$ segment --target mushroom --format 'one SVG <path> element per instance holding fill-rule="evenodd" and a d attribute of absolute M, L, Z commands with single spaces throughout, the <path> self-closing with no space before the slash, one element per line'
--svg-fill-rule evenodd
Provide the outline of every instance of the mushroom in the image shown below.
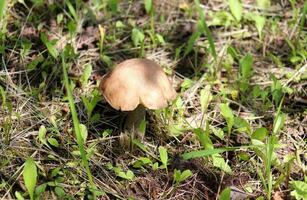
<path fill-rule="evenodd" d="M 154 110 L 157 109 L 161 109 L 167 107 L 169 101 L 174 100 L 177 95 L 168 78 L 160 66 L 151 60 L 134 58 L 126 60 L 117 65 L 112 71 L 103 76 L 99 87 L 105 99 L 114 109 L 122 111 L 128 111 L 127 117 L 124 125 L 124 129 L 130 132 L 132 135 L 137 132 L 140 125 L 145 116 L 145 112 L 146 108 Z"/>

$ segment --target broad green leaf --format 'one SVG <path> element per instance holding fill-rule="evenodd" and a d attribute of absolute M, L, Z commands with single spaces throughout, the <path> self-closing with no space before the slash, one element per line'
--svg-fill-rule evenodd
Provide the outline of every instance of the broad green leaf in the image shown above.
<path fill-rule="evenodd" d="M 221 139 L 222 140 L 224 140 L 225 136 L 225 134 L 223 130 L 223 129 L 220 128 L 210 127 L 214 135 Z"/>
<path fill-rule="evenodd" d="M 277 134 L 283 127 L 286 119 L 286 114 L 282 113 L 280 113 L 275 117 L 273 129 L 273 134 Z"/>
<path fill-rule="evenodd" d="M 232 111 L 228 105 L 223 103 L 222 102 L 219 106 L 221 111 L 221 115 L 222 114 L 224 118 L 231 119 L 235 120 L 234 119 L 234 116 Z"/>
<path fill-rule="evenodd" d="M 181 84 L 180 86 L 184 92 L 187 88 L 188 89 L 191 88 L 194 84 L 195 82 L 193 80 L 186 78 L 185 78 Z"/>
<path fill-rule="evenodd" d="M 138 29 L 137 28 L 133 28 L 132 31 L 131 38 L 133 42 L 134 46 L 139 46 L 139 44 L 140 44 L 144 41 L 145 37 L 144 33 Z"/>
<path fill-rule="evenodd" d="M 39 130 L 38 136 L 41 143 L 49 147 L 48 143 L 47 145 L 46 137 L 46 133 L 47 131 L 44 125 L 42 125 Z"/>
<path fill-rule="evenodd" d="M 254 139 L 261 141 L 265 141 L 264 140 L 268 135 L 268 130 L 266 128 L 262 127 L 258 128 L 257 128 L 252 135 L 251 138 Z"/>
<path fill-rule="evenodd" d="M 144 0 L 144 4 L 147 15 L 148 14 L 152 11 L 152 7 L 153 5 L 152 0 Z"/>
<path fill-rule="evenodd" d="M 219 197 L 219 200 L 230 200 L 231 198 L 231 189 L 228 187 L 226 187 L 221 193 Z"/>
<path fill-rule="evenodd" d="M 186 170 L 182 172 L 179 170 L 176 169 L 174 170 L 173 179 L 176 184 L 178 184 L 183 181 L 190 177 L 192 174 L 193 173 L 189 170 Z"/>
<path fill-rule="evenodd" d="M 87 127 L 83 124 L 79 124 L 79 127 L 81 132 L 81 136 L 83 140 L 83 141 L 85 144 L 88 136 L 88 134 Z"/>
<path fill-rule="evenodd" d="M 88 79 L 90 78 L 92 71 L 92 65 L 90 64 L 86 64 L 84 68 L 83 75 L 82 73 L 81 80 L 82 86 L 84 86 L 88 83 Z"/>
<path fill-rule="evenodd" d="M 210 85 L 207 85 L 205 88 L 200 91 L 200 100 L 201 108 L 203 115 L 206 112 L 210 102 L 211 102 L 212 98 L 212 95 L 210 91 L 211 88 Z"/>
<path fill-rule="evenodd" d="M 262 39 L 262 32 L 265 24 L 266 18 L 263 16 L 258 15 L 254 15 L 253 20 L 255 21 L 255 25 L 258 32 L 259 38 Z"/>
<path fill-rule="evenodd" d="M 167 169 L 168 157 L 167 149 L 165 147 L 161 146 L 159 146 L 159 153 L 161 161 L 164 167 Z"/>
<path fill-rule="evenodd" d="M 235 117 L 234 124 L 234 125 L 237 129 L 237 131 L 241 132 L 245 132 L 249 134 L 251 134 L 251 128 L 249 123 L 244 119 L 240 117 Z"/>
<path fill-rule="evenodd" d="M 45 33 L 41 33 L 41 36 L 40 37 L 42 41 L 47 48 L 48 52 L 55 58 L 57 58 L 59 54 L 59 53 L 55 47 L 56 46 L 52 43 L 54 42 L 49 41 L 49 40 L 46 35 Z"/>
<path fill-rule="evenodd" d="M 159 43 L 159 44 L 164 45 L 166 43 L 162 35 L 158 34 L 155 35 L 157 40 Z"/>
<path fill-rule="evenodd" d="M 129 170 L 126 172 L 126 176 L 128 180 L 133 180 L 135 176 L 133 172 L 134 171 Z"/>
<path fill-rule="evenodd" d="M 121 28 L 125 28 L 126 26 L 122 21 L 118 20 L 119 21 L 116 21 L 115 27 L 119 29 Z"/>
<path fill-rule="evenodd" d="M 62 198 L 66 195 L 64 189 L 61 187 L 55 187 L 54 192 L 55 190 L 56 195 L 60 198 Z"/>
<path fill-rule="evenodd" d="M 212 155 L 212 157 L 213 165 L 218 168 L 229 174 L 232 174 L 232 171 L 230 167 L 226 162 L 223 157 L 219 154 L 216 154 Z"/>
<path fill-rule="evenodd" d="M 39 196 L 44 192 L 45 192 L 47 185 L 47 183 L 44 183 L 36 187 L 35 192 L 36 195 Z"/>
<path fill-rule="evenodd" d="M 238 22 L 241 20 L 242 16 L 243 8 L 240 0 L 228 0 L 229 7 L 232 14 Z"/>
<path fill-rule="evenodd" d="M 50 144 L 55 147 L 59 147 L 59 145 L 58 141 L 54 138 L 48 138 L 48 140 L 49 144 Z"/>
<path fill-rule="evenodd" d="M 31 157 L 26 160 L 23 171 L 23 178 L 31 200 L 34 200 L 34 193 L 36 185 L 37 179 L 37 168 L 35 163 L 33 159 Z"/>
<path fill-rule="evenodd" d="M 181 171 L 176 169 L 174 170 L 173 179 L 173 184 L 175 181 L 178 185 L 180 179 Z"/>
<path fill-rule="evenodd" d="M 240 74 L 242 78 L 247 80 L 251 77 L 252 73 L 253 58 L 252 55 L 248 54 L 247 55 L 243 57 L 240 61 Z"/>
<path fill-rule="evenodd" d="M 213 144 L 209 136 L 209 131 L 204 131 L 203 129 L 199 128 L 195 129 L 194 128 L 194 132 L 197 136 L 200 142 L 204 149 L 213 149 Z"/>
<path fill-rule="evenodd" d="M 118 10 L 118 6 L 119 0 L 108 0 L 107 3 L 108 1 L 108 6 L 110 10 L 111 10 L 113 14 L 117 12 Z"/>
<path fill-rule="evenodd" d="M 271 86 L 271 90 L 272 96 L 276 107 L 277 106 L 280 104 L 280 103 L 283 96 L 282 85 L 280 81 L 280 80 L 277 79 L 274 75 L 275 74 L 271 74 L 271 78 L 273 81 L 272 85 Z"/>
<path fill-rule="evenodd" d="M 221 111 L 222 116 L 224 117 L 227 123 L 228 130 L 228 134 L 232 133 L 231 132 L 231 130 L 234 124 L 234 116 L 232 111 L 228 105 L 223 103 L 222 102 L 219 106 Z"/>
<path fill-rule="evenodd" d="M 156 162 L 152 165 L 152 170 L 155 171 L 159 168 L 159 164 L 160 163 Z"/>
<path fill-rule="evenodd" d="M 291 190 L 291 196 L 293 196 L 297 199 L 303 199 L 301 200 L 307 199 L 307 182 L 301 181 L 291 181 L 290 183 L 293 190 L 292 192 Z"/>
<path fill-rule="evenodd" d="M 142 168 L 142 167 L 147 165 L 152 164 L 152 162 L 149 158 L 145 157 L 140 157 L 135 163 L 134 161 L 133 167 L 136 168 Z"/>
<path fill-rule="evenodd" d="M 180 182 L 181 182 L 185 180 L 191 176 L 192 174 L 193 173 L 189 170 L 185 170 L 181 173 L 180 178 Z"/>

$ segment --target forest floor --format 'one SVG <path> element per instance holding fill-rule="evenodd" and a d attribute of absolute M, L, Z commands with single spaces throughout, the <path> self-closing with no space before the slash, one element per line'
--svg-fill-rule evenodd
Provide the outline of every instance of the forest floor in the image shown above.
<path fill-rule="evenodd" d="M 72 1 L 66 0 L 14 0 L 0 1 L 0 199 L 209 199 L 307 199 L 307 176 L 306 172 L 307 158 L 307 36 L 306 21 L 307 3 L 302 0 L 281 1 L 273 0 L 212 0 L 208 1 L 172 0 L 119 1 L 115 0 Z M 144 134 L 143 138 L 132 138 L 133 150 L 128 150 L 120 145 L 121 123 L 125 113 L 113 109 L 104 99 L 99 90 L 100 78 L 124 59 L 143 57 L 153 60 L 160 65 L 171 78 L 178 96 L 167 108 L 155 111 L 147 110 L 146 119 L 140 128 Z M 69 82 L 65 82 L 65 70 L 68 74 Z M 71 90 L 74 103 L 69 103 Z"/>

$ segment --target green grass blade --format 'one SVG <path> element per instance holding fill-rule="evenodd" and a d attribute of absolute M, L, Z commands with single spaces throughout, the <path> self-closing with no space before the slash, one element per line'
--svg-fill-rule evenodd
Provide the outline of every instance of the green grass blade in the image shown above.
<path fill-rule="evenodd" d="M 202 31 L 204 31 L 208 39 L 210 51 L 211 51 L 213 58 L 214 56 L 215 63 L 217 59 L 217 55 L 213 38 L 211 33 L 209 29 L 205 20 L 203 9 L 200 6 L 199 0 L 196 0 L 194 1 L 197 7 L 200 18 L 201 24 L 202 26 L 200 27 Z"/>
<path fill-rule="evenodd" d="M 302 14 L 301 18 L 299 31 L 298 36 L 299 37 L 304 26 L 305 22 L 305 20 L 307 12 L 307 1 L 305 1 Z"/>
<path fill-rule="evenodd" d="M 95 189 L 96 189 L 96 187 L 93 181 L 92 175 L 89 167 L 89 163 L 86 157 L 86 152 L 85 152 L 83 139 L 81 133 L 80 127 L 80 123 L 78 118 L 77 113 L 75 106 L 74 101 L 72 94 L 71 88 L 69 82 L 67 73 L 66 68 L 64 53 L 62 53 L 62 66 L 63 70 L 64 82 L 67 93 L 67 95 L 72 116 L 74 128 L 80 153 L 81 155 L 82 162 L 86 170 L 86 172 L 88 176 L 89 182 L 92 188 Z"/>
<path fill-rule="evenodd" d="M 2 20 L 2 19 L 5 14 L 6 0 L 1 0 L 0 3 L 0 20 Z"/>

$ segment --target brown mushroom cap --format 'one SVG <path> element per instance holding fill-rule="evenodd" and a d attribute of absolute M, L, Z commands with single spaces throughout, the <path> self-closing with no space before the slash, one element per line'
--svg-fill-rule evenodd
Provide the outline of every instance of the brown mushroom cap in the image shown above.
<path fill-rule="evenodd" d="M 125 111 L 130 111 L 135 109 L 140 104 L 149 109 L 160 109 L 166 107 L 168 101 L 175 99 L 177 95 L 168 78 L 161 67 L 153 61 L 146 59 L 136 59 L 127 60 L 119 64 L 110 72 L 103 77 L 100 84 L 100 88 L 107 102 L 115 109 Z"/>

